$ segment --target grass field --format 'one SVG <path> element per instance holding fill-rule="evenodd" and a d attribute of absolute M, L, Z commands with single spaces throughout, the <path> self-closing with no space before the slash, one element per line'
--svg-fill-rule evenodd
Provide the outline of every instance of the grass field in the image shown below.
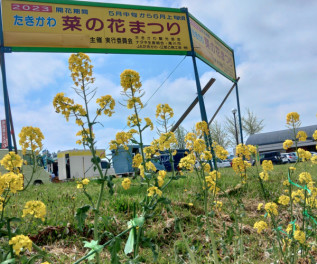
<path fill-rule="evenodd" d="M 85 222 L 84 230 L 80 231 L 74 216 L 77 208 L 90 203 L 82 191 L 76 188 L 76 182 L 50 183 L 46 172 L 42 171 L 37 177 L 44 181 L 43 185 L 32 186 L 26 190 L 12 197 L 7 209 L 7 215 L 21 217 L 24 203 L 30 200 L 39 200 L 45 203 L 47 207 L 47 216 L 44 222 L 38 221 L 26 221 L 20 226 L 22 233 L 31 235 L 33 241 L 52 254 L 55 263 L 70 263 L 86 254 L 88 250 L 83 247 L 83 241 L 92 239 L 93 217 L 90 211 Z M 238 216 L 233 213 L 233 206 L 242 219 L 243 249 L 242 263 L 272 263 L 270 256 L 272 246 L 267 239 L 273 237 L 272 231 L 267 232 L 267 237 L 257 234 L 253 226 L 256 221 L 263 218 L 263 212 L 257 211 L 258 204 L 264 200 L 258 179 L 250 173 L 246 184 L 240 188 L 234 189 L 240 182 L 240 177 L 234 174 L 231 168 L 220 169 L 221 175 L 220 187 L 224 190 L 233 190 L 227 195 L 219 195 L 219 200 L 223 202 L 223 209 L 213 216 L 218 250 L 223 263 L 233 263 L 232 256 L 237 247 L 237 241 L 236 236 L 233 232 L 234 218 Z M 181 221 L 184 233 L 195 255 L 197 263 L 210 263 L 211 259 L 209 252 L 211 248 L 210 240 L 205 231 L 203 220 L 200 216 L 204 214 L 203 203 L 199 193 L 199 186 L 196 176 L 190 172 L 186 177 L 173 182 L 166 190 L 163 195 L 172 201 L 171 205 L 177 216 Z M 112 196 L 106 191 L 101 211 L 101 228 L 105 233 L 103 243 L 109 239 L 107 232 L 118 234 L 127 228 L 127 223 L 132 217 L 133 208 L 140 209 L 139 203 L 146 191 L 146 187 L 140 187 L 137 179 L 132 181 L 132 187 L 128 190 L 124 190 L 121 185 L 122 178 L 114 178 L 115 192 Z M 161 206 L 157 208 L 157 214 L 150 222 L 146 224 L 145 233 L 156 245 L 158 253 L 158 263 L 189 263 L 189 257 L 184 243 L 175 225 L 175 220 L 171 213 Z M 265 187 L 269 192 L 271 201 L 277 202 L 278 198 L 284 191 L 283 181 L 287 179 L 287 169 L 290 165 L 276 165 L 268 182 L 265 182 Z M 140 253 L 140 260 L 144 263 L 153 263 L 152 251 L 148 249 L 142 249 Z M 88 191 L 93 199 L 97 199 L 98 187 L 97 183 L 91 182 L 88 186 Z M 313 180 L 317 183 L 317 165 L 309 165 L 305 169 L 312 174 Z M 122 263 L 128 260 L 122 249 L 128 237 L 127 235 L 122 237 L 120 256 Z M 101 254 L 106 263 L 110 263 L 110 251 L 106 248 Z M 296 172 L 302 173 L 304 164 L 299 162 Z M 249 170 L 256 174 L 256 168 L 254 167 Z M 298 220 L 301 215 L 297 215 Z"/>

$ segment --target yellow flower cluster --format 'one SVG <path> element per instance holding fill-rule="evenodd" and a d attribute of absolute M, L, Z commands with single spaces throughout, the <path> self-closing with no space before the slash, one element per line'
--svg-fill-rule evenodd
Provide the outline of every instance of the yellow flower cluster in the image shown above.
<path fill-rule="evenodd" d="M 142 157 L 141 154 L 137 153 L 139 154 L 136 154 L 133 158 L 132 163 L 132 167 L 137 168 L 141 165 L 142 161 Z"/>
<path fill-rule="evenodd" d="M 128 150 L 128 146 L 127 145 L 129 142 L 132 137 L 133 139 L 133 134 L 136 133 L 137 133 L 137 131 L 133 129 L 132 129 L 127 132 L 118 132 L 116 135 L 116 139 L 111 141 L 110 144 L 110 150 L 115 150 L 119 148 L 119 147 L 123 147 L 126 150 Z"/>
<path fill-rule="evenodd" d="M 297 136 L 296 134 L 296 138 L 300 141 L 306 141 L 307 137 L 307 136 L 306 132 L 302 131 L 298 131 Z"/>
<path fill-rule="evenodd" d="M 291 140 L 285 140 L 283 144 L 283 148 L 286 150 L 292 147 L 293 143 L 293 141 Z"/>
<path fill-rule="evenodd" d="M 174 116 L 173 109 L 167 104 L 158 104 L 156 110 L 156 118 L 160 117 L 163 120 L 168 120 Z"/>
<path fill-rule="evenodd" d="M 217 158 L 218 158 L 222 160 L 226 159 L 229 154 L 229 152 L 223 148 L 223 147 L 218 144 L 214 143 L 213 145 L 215 153 L 216 153 Z"/>
<path fill-rule="evenodd" d="M 159 187 L 151 187 L 147 189 L 148 195 L 146 196 L 152 196 L 156 194 L 159 196 L 160 196 L 162 195 L 162 191 L 157 188 Z"/>
<path fill-rule="evenodd" d="M 207 146 L 206 148 L 206 144 L 204 140 L 202 139 L 196 139 L 194 142 L 193 147 L 193 151 L 196 152 L 197 156 L 198 155 L 206 150 Z"/>
<path fill-rule="evenodd" d="M 299 203 L 300 201 L 305 199 L 305 196 L 303 190 L 296 190 L 298 191 L 293 191 L 291 195 L 292 198 L 294 202 L 294 204 Z"/>
<path fill-rule="evenodd" d="M 260 178 L 264 181 L 268 181 L 269 177 L 269 175 L 266 171 L 262 171 L 264 172 L 259 173 Z"/>
<path fill-rule="evenodd" d="M 28 249 L 30 252 L 32 249 L 32 242 L 29 237 L 22 235 L 18 235 L 14 237 L 9 241 L 9 245 L 12 245 L 14 250 L 15 254 L 19 256 L 22 249 Z"/>
<path fill-rule="evenodd" d="M 1 195 L 6 191 L 10 191 L 11 193 L 15 193 L 18 191 L 23 190 L 23 175 L 20 173 L 17 174 L 13 172 L 9 172 L 2 175 L 0 173 L 0 195 Z"/>
<path fill-rule="evenodd" d="M 251 167 L 251 164 L 246 161 L 244 161 L 242 157 L 237 157 L 232 160 L 232 167 L 235 172 L 235 173 L 240 174 L 240 175 L 242 179 L 244 184 L 246 181 L 246 176 L 247 178 L 246 172 L 247 168 Z"/>
<path fill-rule="evenodd" d="M 309 151 L 305 151 L 304 149 L 300 148 L 298 148 L 298 155 L 301 160 L 302 158 L 302 161 L 306 161 L 310 160 L 312 155 L 311 154 Z"/>
<path fill-rule="evenodd" d="M 94 79 L 92 76 L 93 71 L 92 70 L 93 66 L 89 63 L 91 63 L 89 56 L 83 53 L 79 53 L 75 54 L 72 54 L 69 58 L 69 69 L 71 72 L 71 76 L 73 80 L 75 85 L 81 87 L 81 89 L 85 89 L 84 88 L 83 82 L 94 83 Z"/>
<path fill-rule="evenodd" d="M 290 125 L 295 126 L 299 125 L 300 120 L 299 119 L 299 114 L 296 112 L 291 112 L 287 114 L 286 121 L 287 125 Z"/>
<path fill-rule="evenodd" d="M 82 180 L 77 182 L 77 188 L 79 189 L 83 189 L 85 185 L 88 185 L 90 181 L 90 180 L 86 178 Z"/>
<path fill-rule="evenodd" d="M 127 102 L 127 107 L 128 109 L 132 109 L 134 107 L 138 108 L 139 106 L 142 109 L 144 107 L 140 97 L 131 97 L 133 98 L 129 98 Z"/>
<path fill-rule="evenodd" d="M 314 139 L 315 140 L 317 140 L 317 130 L 315 130 L 312 136 Z"/>
<path fill-rule="evenodd" d="M 197 122 L 195 126 L 196 131 L 198 136 L 203 136 L 204 134 L 208 135 L 209 133 L 209 129 L 208 124 L 204 121 L 200 121 L 202 122 Z"/>
<path fill-rule="evenodd" d="M 115 106 L 115 101 L 110 95 L 106 95 L 96 99 L 96 103 L 101 107 L 98 109 L 97 110 L 97 115 L 101 115 L 102 110 L 103 112 L 106 116 L 107 116 L 111 117 L 114 112 L 113 110 Z"/>
<path fill-rule="evenodd" d="M 30 148 L 33 151 L 37 154 L 42 150 L 43 146 L 42 141 L 44 138 L 44 136 L 39 128 L 30 126 L 26 127 L 22 127 L 21 132 L 19 134 L 19 139 L 20 137 L 19 143 L 22 149 L 24 155 L 26 152 L 26 150 Z"/>
<path fill-rule="evenodd" d="M 138 119 L 136 114 L 132 114 L 131 116 L 128 116 L 127 120 L 127 124 L 130 128 L 131 127 L 137 126 L 138 122 Z M 142 121 L 141 119 L 140 119 L 139 120 L 140 125 Z"/>
<path fill-rule="evenodd" d="M 236 156 L 241 157 L 241 158 L 244 157 L 248 160 L 252 159 L 251 158 L 251 155 L 256 153 L 257 151 L 256 147 L 252 145 L 248 145 L 240 144 L 236 146 Z"/>
<path fill-rule="evenodd" d="M 121 81 L 121 85 L 123 88 L 125 93 L 129 88 L 134 94 L 142 85 L 140 79 L 139 73 L 133 70 L 131 70 L 127 69 L 122 72 L 120 76 Z"/>
<path fill-rule="evenodd" d="M 81 136 L 81 139 L 76 141 L 76 144 L 82 145 L 80 144 L 86 145 L 88 144 L 90 137 L 90 132 L 88 128 L 83 128 L 83 129 L 77 132 L 76 135 L 77 136 Z M 95 137 L 94 133 L 92 131 L 92 139 L 96 138 Z"/>
<path fill-rule="evenodd" d="M 205 177 L 206 185 L 207 183 L 208 190 L 213 192 L 213 194 L 217 194 L 219 191 L 220 190 L 216 185 L 215 175 L 210 175 L 209 173 L 209 175 Z"/>
<path fill-rule="evenodd" d="M 145 156 L 146 159 L 151 159 L 153 154 L 157 153 L 156 152 L 155 147 L 151 146 L 147 146 L 149 147 L 146 147 L 143 149 Z"/>
<path fill-rule="evenodd" d="M 195 159 L 196 161 L 194 154 L 190 154 L 186 156 L 181 159 L 179 163 L 179 167 L 182 169 L 187 169 L 185 170 L 193 171 L 195 163 Z"/>
<path fill-rule="evenodd" d="M 268 226 L 266 222 L 262 221 L 259 221 L 254 224 L 254 228 L 256 229 L 258 234 L 261 234 L 263 230 L 267 229 Z"/>
<path fill-rule="evenodd" d="M 78 119 L 77 116 L 83 117 L 87 115 L 87 113 L 83 106 L 79 104 L 74 104 L 74 103 L 73 99 L 69 98 L 64 95 L 64 93 L 59 93 L 54 97 L 53 104 L 54 108 L 57 113 L 60 113 L 65 116 L 66 120 L 69 121 L 69 118 L 71 114 L 75 115 L 77 120 Z"/>
<path fill-rule="evenodd" d="M 161 132 L 160 137 L 157 142 L 158 143 L 158 147 L 160 151 L 168 150 L 171 149 L 173 144 L 177 144 L 177 140 L 174 133 L 172 132 L 168 132 L 166 133 L 162 133 Z"/>
<path fill-rule="evenodd" d="M 43 221 L 45 220 L 46 212 L 46 207 L 44 203 L 40 201 L 28 201 L 25 205 L 23 210 L 23 214 L 22 217 L 24 217 L 28 215 L 28 214 L 32 215 L 36 218 L 38 218 L 42 220 Z"/>
<path fill-rule="evenodd" d="M 278 207 L 277 204 L 273 202 L 269 202 L 271 203 L 266 203 L 265 205 L 265 209 L 269 216 L 272 214 L 273 215 L 277 216 L 278 214 L 278 209 L 277 211 Z"/>
<path fill-rule="evenodd" d="M 288 205 L 290 201 L 290 200 L 289 196 L 283 195 L 282 194 L 279 198 L 278 203 L 284 205 Z"/>
<path fill-rule="evenodd" d="M 263 170 L 269 172 L 267 171 L 272 171 L 274 169 L 273 166 L 272 161 L 270 160 L 263 160 L 262 165 Z"/>
<path fill-rule="evenodd" d="M 164 180 L 166 176 L 167 172 L 163 170 L 161 170 L 160 169 L 159 174 L 157 178 L 159 188 L 160 187 L 164 184 Z"/>
<path fill-rule="evenodd" d="M 125 190 L 128 190 L 129 189 L 131 184 L 131 180 L 129 178 L 125 178 L 122 182 L 122 185 Z"/>
<path fill-rule="evenodd" d="M 311 182 L 312 182 L 312 178 L 310 173 L 306 172 L 303 172 L 299 174 L 299 180 L 301 183 L 305 182 L 307 184 Z"/>
<path fill-rule="evenodd" d="M 306 240 L 306 237 L 304 232 L 299 230 L 296 230 L 294 233 L 294 239 L 298 241 L 299 243 L 304 244 Z"/>
<path fill-rule="evenodd" d="M 146 117 L 145 119 L 144 117 L 145 123 L 146 121 L 146 125 L 148 128 L 149 126 L 152 131 L 154 128 L 154 126 L 151 120 L 151 119 Z"/>
<path fill-rule="evenodd" d="M 317 155 L 315 155 L 311 157 L 311 161 L 313 164 L 317 164 Z"/>
<path fill-rule="evenodd" d="M 200 156 L 200 159 L 203 160 L 208 161 L 212 159 L 212 155 L 210 151 L 203 151 Z"/>
<path fill-rule="evenodd" d="M 23 159 L 17 154 L 15 152 L 11 151 L 3 157 L 3 158 L 0 162 L 1 166 L 2 166 L 7 170 L 11 172 L 18 172 L 19 170 L 18 168 L 22 167 L 23 163 Z"/>

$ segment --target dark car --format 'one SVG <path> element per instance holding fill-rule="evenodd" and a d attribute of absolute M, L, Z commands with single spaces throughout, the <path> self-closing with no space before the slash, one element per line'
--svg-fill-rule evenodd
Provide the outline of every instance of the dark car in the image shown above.
<path fill-rule="evenodd" d="M 260 162 L 262 165 L 263 160 L 271 160 L 273 164 L 282 164 L 282 158 L 280 152 L 275 152 L 277 151 L 273 152 L 260 153 Z"/>

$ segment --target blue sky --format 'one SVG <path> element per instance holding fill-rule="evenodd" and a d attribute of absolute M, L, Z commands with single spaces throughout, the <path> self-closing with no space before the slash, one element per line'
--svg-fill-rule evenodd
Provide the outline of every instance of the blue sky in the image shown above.
<path fill-rule="evenodd" d="M 117 3 L 172 7 L 187 7 L 193 15 L 234 49 L 237 63 L 237 76 L 240 76 L 239 89 L 242 113 L 249 107 L 259 118 L 264 119 L 265 126 L 263 132 L 285 129 L 285 117 L 288 112 L 296 111 L 300 114 L 303 126 L 317 124 L 316 114 L 317 84 L 317 31 L 317 2 L 312 0 L 300 1 L 252 1 L 217 0 L 211 1 L 202 0 L 150 1 L 144 0 L 136 1 L 106 1 L 110 3 Z M 63 92 L 70 97 L 75 97 L 69 72 L 67 60 L 70 54 L 30 53 L 6 54 L 8 86 L 15 129 L 17 135 L 22 127 L 30 125 L 40 127 L 45 137 L 44 146 L 52 151 L 82 148 L 75 144 L 78 129 L 73 120 L 67 121 L 53 110 L 52 101 L 56 93 Z M 95 128 L 98 148 L 106 148 L 110 140 L 114 138 L 116 133 L 125 127 L 126 117 L 130 113 L 117 102 L 123 101 L 120 91 L 120 73 L 125 69 L 134 69 L 140 73 L 145 93 L 144 102 L 148 99 L 180 62 L 182 63 L 152 98 L 142 113 L 143 117 L 154 118 L 157 103 L 167 103 L 174 108 L 176 122 L 196 96 L 196 89 L 191 57 L 174 56 L 91 54 L 99 95 L 111 94 L 117 101 L 116 113 L 113 117 L 100 119 L 103 125 Z M 217 80 L 204 97 L 207 111 L 207 115 L 210 119 L 233 84 L 198 59 L 198 66 L 202 87 L 212 77 Z M 226 116 L 232 115 L 231 109 L 236 107 L 236 100 L 233 92 L 215 120 L 223 124 Z M 183 126 L 189 130 L 200 120 L 200 115 L 198 105 L 184 121 Z M 5 119 L 2 92 L 0 98 L 0 118 Z M 147 144 L 157 135 L 155 131 L 146 133 Z"/>

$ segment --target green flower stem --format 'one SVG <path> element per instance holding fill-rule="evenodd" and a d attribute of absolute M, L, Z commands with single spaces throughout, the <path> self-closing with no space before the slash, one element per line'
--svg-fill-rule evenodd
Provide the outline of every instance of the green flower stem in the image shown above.
<path fill-rule="evenodd" d="M 42 256 L 40 256 L 50 263 L 54 263 L 53 262 L 47 255 L 48 254 L 47 252 L 43 250 L 38 246 L 34 243 L 32 241 L 32 247 L 38 252 L 42 254 Z"/>
<path fill-rule="evenodd" d="M 11 240 L 12 236 L 11 238 L 11 231 L 10 222 L 11 221 L 7 220 L 7 227 L 9 240 Z M 10 247 L 10 251 L 12 258 L 14 255 L 13 251 L 13 247 L 11 244 Z"/>
<path fill-rule="evenodd" d="M 30 178 L 26 186 L 20 191 L 25 191 L 29 186 L 32 181 L 33 178 L 35 173 L 37 172 L 38 168 L 36 157 L 34 152 L 32 149 L 32 160 L 33 164 L 32 169 L 32 173 Z"/>
<path fill-rule="evenodd" d="M 272 213 L 271 212 L 271 217 L 274 228 L 275 229 L 277 233 L 278 241 L 280 252 L 285 262 L 285 258 L 281 243 L 282 240 L 281 235 L 279 229 L 278 229 L 276 224 L 275 219 Z M 287 261 L 286 262 L 287 264 Z"/>
<path fill-rule="evenodd" d="M 175 220 L 178 224 L 178 227 L 180 231 L 183 241 L 185 244 L 185 245 L 190 257 L 190 263 L 195 264 L 197 263 L 195 259 L 195 258 L 194 254 L 190 248 L 187 240 L 184 234 L 181 224 L 180 220 L 176 215 L 171 206 L 169 205 L 168 204 L 168 208 L 172 213 Z M 177 220 L 178 219 L 178 222 Z"/>
<path fill-rule="evenodd" d="M 103 248 L 109 245 L 113 240 L 118 238 L 127 233 L 131 231 L 130 230 L 134 227 L 131 227 L 127 229 L 111 239 L 102 245 L 101 244 L 102 248 Z M 92 255 L 96 253 L 98 253 L 94 250 L 91 251 L 86 255 L 75 262 L 73 263 L 76 264 L 77 264 L 85 260 Z"/>

